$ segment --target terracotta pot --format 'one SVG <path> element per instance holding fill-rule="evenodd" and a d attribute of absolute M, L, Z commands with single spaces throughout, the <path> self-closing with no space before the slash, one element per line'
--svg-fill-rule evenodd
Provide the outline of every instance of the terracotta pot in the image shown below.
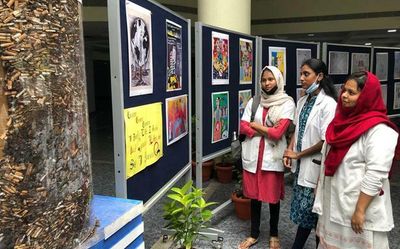
<path fill-rule="evenodd" d="M 238 197 L 236 193 L 237 192 L 233 192 L 231 196 L 232 202 L 234 203 L 236 216 L 240 219 L 245 220 L 249 220 L 251 217 L 251 200 L 247 198 L 243 197 Z"/>
<path fill-rule="evenodd" d="M 214 160 L 212 159 L 207 161 L 206 161 L 202 163 L 202 181 L 208 181 L 211 177 L 212 170 L 214 165 Z M 195 178 L 196 174 L 196 164 L 193 160 L 192 162 L 192 177 Z"/>
<path fill-rule="evenodd" d="M 230 183 L 232 180 L 233 165 L 229 163 L 217 163 L 215 167 L 217 174 L 217 178 L 219 182 L 224 183 Z"/>

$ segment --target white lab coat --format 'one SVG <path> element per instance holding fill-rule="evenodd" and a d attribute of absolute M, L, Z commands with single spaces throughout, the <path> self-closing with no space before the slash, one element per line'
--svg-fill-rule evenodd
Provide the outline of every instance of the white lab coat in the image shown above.
<path fill-rule="evenodd" d="M 360 137 L 350 148 L 333 177 L 326 177 L 324 173 L 325 169 L 324 163 L 322 163 L 314 205 L 313 212 L 324 215 L 323 210 L 330 209 L 330 221 L 347 227 L 351 227 L 351 218 L 354 212 L 359 195 L 361 191 L 366 194 L 374 197 L 366 211 L 364 229 L 373 231 L 386 232 L 391 230 L 394 226 L 390 193 L 390 187 L 388 177 L 388 173 L 391 167 L 398 136 L 397 132 L 384 124 L 379 124 L 369 130 Z M 322 162 L 324 162 L 330 146 L 325 143 L 322 150 Z M 324 203 L 323 195 L 330 195 L 331 203 Z M 326 189 L 324 184 L 327 179 L 331 181 L 331 187 Z M 379 195 L 381 188 L 384 192 L 383 195 Z"/>
<path fill-rule="evenodd" d="M 336 105 L 336 101 L 325 93 L 322 88 L 308 117 L 302 141 L 302 151 L 314 145 L 320 141 L 325 139 L 326 130 L 329 124 L 332 120 L 335 114 Z M 312 162 L 312 159 L 321 160 L 321 153 L 317 153 L 312 155 L 301 158 L 298 180 L 298 184 L 305 187 L 315 188 L 318 179 L 320 166 Z M 306 95 L 299 99 L 297 106 L 294 122 L 296 126 L 295 135 L 294 151 L 297 152 L 297 137 L 299 126 L 298 127 L 300 113 L 307 99 L 308 95 Z M 292 160 L 292 172 L 295 173 L 297 166 L 297 161 Z"/>
<path fill-rule="evenodd" d="M 263 160 L 261 169 L 267 171 L 274 171 L 283 172 L 284 168 L 282 160 L 283 153 L 286 148 L 287 144 L 285 136 L 283 136 L 279 142 L 269 140 L 267 137 L 261 136 L 255 136 L 252 138 L 246 137 L 245 141 L 242 142 L 242 159 L 243 169 L 255 174 L 257 167 L 259 146 L 261 138 L 265 139 L 265 144 L 263 156 Z M 288 101 L 283 104 L 282 109 L 280 116 L 283 119 L 287 119 L 293 120 L 294 117 L 295 107 L 294 103 L 292 101 Z M 242 119 L 244 121 L 250 122 L 251 116 L 251 108 L 253 100 L 252 98 L 248 103 L 243 114 Z M 262 124 L 262 119 L 263 107 L 259 105 L 254 117 L 254 122 Z M 279 151 L 281 151 L 280 156 L 274 156 L 273 153 L 272 146 L 279 146 Z"/>

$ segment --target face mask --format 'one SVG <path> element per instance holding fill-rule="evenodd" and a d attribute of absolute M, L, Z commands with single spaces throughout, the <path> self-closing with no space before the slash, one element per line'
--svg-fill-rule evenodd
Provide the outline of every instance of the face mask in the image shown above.
<path fill-rule="evenodd" d="M 318 89 L 319 85 L 319 83 L 318 85 L 316 80 L 313 84 L 308 87 L 305 91 L 307 94 L 311 94 L 312 93 L 316 90 Z"/>
<path fill-rule="evenodd" d="M 262 90 L 265 94 L 269 95 L 273 95 L 276 91 L 278 87 L 277 86 L 277 85 L 269 91 L 265 91 L 263 88 Z"/>

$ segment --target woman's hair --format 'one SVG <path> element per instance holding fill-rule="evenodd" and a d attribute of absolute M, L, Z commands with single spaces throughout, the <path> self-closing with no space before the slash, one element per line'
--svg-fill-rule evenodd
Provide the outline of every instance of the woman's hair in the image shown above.
<path fill-rule="evenodd" d="M 331 97 L 337 102 L 338 96 L 332 80 L 329 78 L 326 65 L 322 60 L 314 58 L 311 58 L 304 61 L 301 66 L 308 65 L 306 66 L 310 67 L 317 75 L 320 73 L 324 74 L 322 79 L 319 83 L 321 88 L 323 88 L 326 94 Z"/>
<path fill-rule="evenodd" d="M 346 78 L 345 83 L 350 80 L 354 80 L 357 84 L 357 87 L 361 90 L 362 90 L 365 84 L 367 77 L 367 75 L 365 71 L 360 71 L 352 74 Z"/>

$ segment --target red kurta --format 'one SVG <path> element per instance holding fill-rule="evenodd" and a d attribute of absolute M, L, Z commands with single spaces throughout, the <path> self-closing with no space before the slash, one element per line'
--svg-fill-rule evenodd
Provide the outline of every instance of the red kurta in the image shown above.
<path fill-rule="evenodd" d="M 260 140 L 256 173 L 254 174 L 243 169 L 243 192 L 246 197 L 269 203 L 276 203 L 283 199 L 285 194 L 284 183 L 284 172 L 266 171 L 261 170 L 265 145 L 264 139 Z M 268 129 L 268 139 L 277 140 L 282 137 L 290 124 L 291 120 L 287 119 L 281 119 L 275 126 Z M 241 133 L 249 137 L 253 137 L 255 132 L 252 128 L 249 127 L 249 122 L 241 121 L 240 128 Z M 268 109 L 264 107 L 262 120 L 264 124 L 267 115 Z"/>

